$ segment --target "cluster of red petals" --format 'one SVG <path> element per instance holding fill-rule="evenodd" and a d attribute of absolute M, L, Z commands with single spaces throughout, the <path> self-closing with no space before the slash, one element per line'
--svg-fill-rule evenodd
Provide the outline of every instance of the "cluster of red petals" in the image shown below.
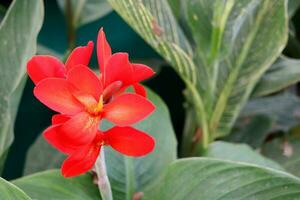
<path fill-rule="evenodd" d="M 148 116 L 154 111 L 155 107 L 146 97 L 146 93 L 144 87 L 138 83 L 150 77 L 154 74 L 152 69 L 142 64 L 130 63 L 127 53 L 118 53 L 112 54 L 110 46 L 107 41 L 104 32 L 100 29 L 97 41 L 97 54 L 101 75 L 95 74 L 88 66 L 92 53 L 94 44 L 91 41 L 85 46 L 75 48 L 71 53 L 65 64 L 64 64 L 54 57 L 45 55 L 38 55 L 31 58 L 27 65 L 27 71 L 30 77 L 35 84 L 34 93 L 35 97 L 49 108 L 59 113 L 52 116 L 52 125 L 45 130 L 43 134 L 47 141 L 56 148 L 69 156 L 62 165 L 62 174 L 66 177 L 76 176 L 90 170 L 93 166 L 103 145 L 109 145 L 120 153 L 130 156 L 142 156 L 148 154 L 153 150 L 155 142 L 153 138 L 145 133 L 129 126 Z M 104 132 L 98 129 L 102 118 L 114 123 L 114 127 Z M 123 92 L 130 86 L 134 87 L 135 93 L 127 93 Z"/>

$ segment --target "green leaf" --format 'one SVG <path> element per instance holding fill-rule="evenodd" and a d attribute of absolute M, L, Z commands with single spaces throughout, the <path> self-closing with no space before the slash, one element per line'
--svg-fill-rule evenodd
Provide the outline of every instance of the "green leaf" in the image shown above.
<path fill-rule="evenodd" d="M 97 186 L 93 183 L 92 176 L 88 174 L 73 178 L 64 178 L 61 174 L 59 170 L 50 170 L 52 171 L 47 171 L 24 177 L 13 181 L 13 183 L 19 187 L 27 193 L 32 199 L 43 200 L 70 200 L 68 199 L 77 200 L 97 200 L 101 199 Z"/>
<path fill-rule="evenodd" d="M 32 199 L 28 196 L 20 189 L 13 184 L 7 181 L 0 177 L 0 199 L 7 200 L 30 200 Z"/>
<path fill-rule="evenodd" d="M 272 65 L 270 69 L 264 75 L 256 86 L 253 92 L 252 91 L 252 96 L 262 96 L 270 94 L 276 92 L 285 88 L 299 81 L 300 81 L 300 60 L 298 59 L 293 59 L 285 57 L 281 57 L 276 63 Z"/>
<path fill-rule="evenodd" d="M 164 171 L 170 163 L 176 159 L 176 148 L 177 144 L 174 132 L 171 123 L 169 113 L 166 106 L 158 96 L 149 90 L 148 91 L 148 97 L 156 106 L 156 110 L 152 115 L 136 125 L 137 128 L 146 132 L 154 137 L 156 141 L 155 150 L 150 154 L 140 158 L 131 158 L 124 156 L 110 148 L 105 148 L 106 154 L 105 156 L 107 165 L 108 173 L 112 186 L 114 198 L 116 200 L 132 199 L 133 193 L 146 190 L 151 190 L 156 187 L 156 185 Z M 30 149 L 27 155 L 25 166 L 25 174 L 28 174 L 47 169 L 60 167 L 60 164 L 65 157 L 46 143 L 41 136 Z M 103 126 L 103 130 L 112 125 L 104 121 Z"/>
<path fill-rule="evenodd" d="M 271 132 L 276 121 L 275 120 L 266 115 L 256 114 L 258 115 L 252 116 L 248 116 L 239 118 L 236 123 L 234 128 L 231 134 L 224 138 L 224 140 L 231 142 L 240 143 L 245 143 L 256 149 L 260 148 L 270 132 Z"/>
<path fill-rule="evenodd" d="M 298 0 L 288 0 L 288 9 L 289 17 L 292 18 L 296 12 L 300 5 L 300 1 Z"/>
<path fill-rule="evenodd" d="M 176 158 L 176 147 L 177 145 L 175 135 L 171 123 L 169 114 L 166 106 L 159 97 L 149 90 L 148 91 L 148 97 L 156 106 L 156 110 L 152 115 L 135 126 L 137 129 L 142 130 L 153 136 L 156 141 L 155 149 L 152 153 L 140 158 L 133 158 L 125 156 L 115 151 L 110 148 L 106 148 L 106 160 L 108 173 L 111 183 L 113 192 L 114 200 L 131 200 L 134 193 L 148 191 L 155 189 L 160 180 L 163 173 L 171 162 L 173 162 Z"/>
<path fill-rule="evenodd" d="M 281 164 L 281 166 L 285 168 L 286 171 L 300 177 L 300 173 L 299 169 L 300 165 L 300 142 L 299 138 L 289 139 L 289 140 L 278 138 L 277 138 L 268 143 L 265 144 L 262 149 L 262 152 L 265 156 L 270 158 L 276 161 Z"/>
<path fill-rule="evenodd" d="M 30 147 L 26 156 L 25 164 L 24 169 L 24 175 L 28 175 L 46 170 L 60 168 L 61 165 L 64 159 L 66 159 L 66 156 L 55 149 L 48 143 L 47 142 L 42 135 L 37 138 L 37 139 L 31 147 Z"/>
<path fill-rule="evenodd" d="M 69 0 L 71 4 L 72 11 L 73 21 L 75 27 L 79 27 L 94 21 L 104 16 L 109 13 L 112 9 L 106 0 Z M 62 11 L 65 12 L 66 1 L 69 1 L 67 0 L 57 0 L 59 6 Z"/>
<path fill-rule="evenodd" d="M 263 97 L 251 100 L 248 103 L 243 110 L 240 116 L 242 117 L 246 117 L 258 115 L 263 115 L 268 117 L 275 122 L 272 127 L 272 131 L 279 131 L 277 130 L 287 131 L 291 128 L 299 123 L 300 119 L 300 99 L 296 96 L 290 93 L 283 93 L 285 94 L 274 95 L 276 96 Z"/>
<path fill-rule="evenodd" d="M 255 152 L 252 148 L 245 144 L 237 144 L 219 141 L 218 141 L 209 145 L 209 147 L 205 156 L 208 157 L 214 158 L 218 158 L 224 160 L 235 161 L 247 163 L 254 164 L 265 167 L 273 168 L 279 170 L 284 170 L 279 164 L 261 155 L 257 152 Z"/>
<path fill-rule="evenodd" d="M 8 149 L 13 140 L 13 127 L 20 99 L 26 79 L 25 72 L 27 60 L 33 55 L 36 49 L 36 39 L 43 21 L 43 1 L 39 0 L 14 0 L 10 6 L 0 26 L 0 57 L 1 63 L 0 67 L 1 71 L 0 76 L 0 159 Z"/>
<path fill-rule="evenodd" d="M 293 176 L 283 172 L 261 167 L 254 165 L 248 165 L 239 163 L 207 158 L 193 158 L 189 159 L 184 159 L 174 162 L 169 168 L 164 182 L 160 185 L 161 189 L 160 199 L 163 200 L 169 199 L 176 200 L 194 200 L 198 199 L 205 200 L 218 200 L 216 199 L 229 200 L 251 199 L 260 200 L 287 200 L 298 199 L 300 194 L 300 180 Z"/>

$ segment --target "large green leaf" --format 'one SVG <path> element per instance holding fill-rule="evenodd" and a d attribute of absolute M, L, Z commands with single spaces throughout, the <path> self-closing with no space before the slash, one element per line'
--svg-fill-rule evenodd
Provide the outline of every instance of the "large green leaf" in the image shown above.
<path fill-rule="evenodd" d="M 13 139 L 13 128 L 19 102 L 23 89 L 26 78 L 25 75 L 25 68 L 27 60 L 34 54 L 36 47 L 36 39 L 43 21 L 43 0 L 14 0 L 6 13 L 6 15 L 0 26 L 0 58 L 1 62 L 0 67 L 1 71 L 0 76 L 0 158 L 2 157 L 4 152 L 6 152 Z"/>
<path fill-rule="evenodd" d="M 169 114 L 166 106 L 160 98 L 148 89 L 148 97 L 156 106 L 156 110 L 152 115 L 136 125 L 137 128 L 150 134 L 156 139 L 156 144 L 154 152 L 146 156 L 139 158 L 131 158 L 124 156 L 108 147 L 105 148 L 108 173 L 110 179 L 115 200 L 132 199 L 132 193 L 151 189 L 155 187 L 162 174 L 169 164 L 176 159 L 176 146 L 177 146 L 174 132 L 171 123 Z M 47 169 L 58 168 L 64 158 L 64 156 L 47 144 L 41 136 L 30 149 L 27 155 L 25 166 L 25 174 L 28 174 Z M 102 128 L 105 129 L 111 125 L 105 121 Z"/>
<path fill-rule="evenodd" d="M 106 0 L 61 0 L 57 0 L 59 6 L 64 13 L 66 11 L 66 7 L 67 1 L 71 2 L 70 3 L 72 15 L 73 23 L 74 26 L 77 27 L 84 25 L 96 20 L 101 17 L 104 16 L 109 13 L 112 9 Z"/>
<path fill-rule="evenodd" d="M 270 94 L 285 88 L 288 86 L 300 81 L 300 60 L 296 59 L 292 59 L 285 57 L 281 57 L 276 63 L 272 65 L 272 66 L 261 79 L 255 88 L 252 94 L 252 96 L 262 96 Z"/>
<path fill-rule="evenodd" d="M 252 148 L 245 144 L 237 144 L 219 141 L 210 144 L 205 156 L 208 157 L 214 158 L 218 158 L 224 160 L 235 161 L 247 163 L 254 164 L 261 166 L 273 168 L 279 170 L 283 170 L 283 168 L 277 163 L 265 157 L 264 157 L 257 152 L 255 152 Z"/>
<path fill-rule="evenodd" d="M 176 200 L 218 200 L 284 200 L 299 199 L 300 191 L 300 180 L 293 176 L 283 172 L 257 166 L 253 165 L 248 165 L 239 163 L 207 158 L 192 158 L 190 159 L 183 159 L 175 162 L 170 166 L 164 182 L 160 185 L 161 189 L 160 199 L 163 200 L 169 199 Z"/>
<path fill-rule="evenodd" d="M 19 187 L 27 193 L 32 199 L 43 200 L 97 200 L 101 199 L 97 186 L 93 183 L 92 176 L 88 174 L 73 178 L 64 178 L 61 174 L 59 170 L 50 170 L 52 171 L 47 171 L 29 176 L 24 177 L 13 181 L 13 183 Z"/>
<path fill-rule="evenodd" d="M 7 200 L 30 200 L 32 199 L 28 196 L 21 190 L 13 184 L 7 181 L 0 177 L 0 199 Z"/>

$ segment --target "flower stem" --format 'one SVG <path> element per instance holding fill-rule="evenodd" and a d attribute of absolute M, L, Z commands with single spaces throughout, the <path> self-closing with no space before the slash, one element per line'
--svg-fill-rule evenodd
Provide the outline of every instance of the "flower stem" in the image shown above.
<path fill-rule="evenodd" d="M 105 159 L 104 151 L 104 147 L 102 147 L 100 153 L 100 154 L 97 160 L 94 168 L 98 178 L 98 186 L 101 196 L 102 200 L 113 200 L 111 187 L 110 184 L 107 174 Z"/>

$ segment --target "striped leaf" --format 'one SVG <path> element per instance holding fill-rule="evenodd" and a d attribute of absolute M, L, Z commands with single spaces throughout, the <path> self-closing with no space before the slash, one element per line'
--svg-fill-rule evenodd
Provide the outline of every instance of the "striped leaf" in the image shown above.
<path fill-rule="evenodd" d="M 259 79 L 266 71 L 279 55 L 285 45 L 287 38 L 287 6 L 285 0 L 280 0 L 276 1 L 268 0 L 263 1 L 259 0 L 232 0 L 222 1 L 216 0 L 212 1 L 204 0 L 187 0 L 185 4 L 185 13 L 187 23 L 192 33 L 193 38 L 197 45 L 196 52 L 200 55 L 198 60 L 202 63 L 204 63 L 210 77 L 211 83 L 213 108 L 211 113 L 208 113 L 209 117 L 209 132 L 215 137 L 219 137 L 228 134 L 239 113 Z"/>
<path fill-rule="evenodd" d="M 229 133 L 241 109 L 248 99 L 254 87 L 262 76 L 279 55 L 287 41 L 287 0 L 264 0 L 188 0 L 169 4 L 167 0 L 108 0 L 112 6 L 127 22 L 137 32 L 160 54 L 173 66 L 185 82 L 189 90 L 186 95 L 188 101 L 192 102 L 197 115 L 195 119 L 202 129 L 203 141 L 223 136 Z M 180 18 L 180 24 L 177 20 L 178 12 L 183 15 L 184 19 Z M 179 24 L 183 25 L 185 32 L 181 29 Z M 172 8 L 175 13 L 176 17 L 172 14 Z"/>
<path fill-rule="evenodd" d="M 141 35 L 141 37 L 145 40 L 172 65 L 183 79 L 189 81 L 194 84 L 196 83 L 196 68 L 192 60 L 192 55 L 193 55 L 191 47 L 185 35 L 177 23 L 175 18 L 172 13 L 171 8 L 165 0 L 143 0 L 145 1 L 127 0 L 122 1 L 116 0 L 109 0 L 113 8 L 125 19 L 127 23 L 131 25 L 134 30 Z"/>

